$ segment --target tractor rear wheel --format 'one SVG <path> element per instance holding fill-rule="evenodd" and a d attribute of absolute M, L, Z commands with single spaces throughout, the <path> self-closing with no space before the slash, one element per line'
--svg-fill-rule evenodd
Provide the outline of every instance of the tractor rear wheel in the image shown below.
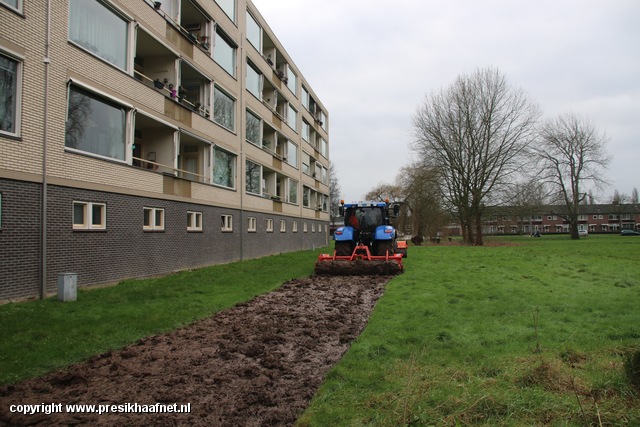
<path fill-rule="evenodd" d="M 341 241 L 335 243 L 335 247 L 336 255 L 339 256 L 351 256 L 353 252 L 354 248 L 353 242 L 347 241 Z"/>
<path fill-rule="evenodd" d="M 378 241 L 377 243 L 376 241 L 375 251 L 375 255 L 380 256 L 385 256 L 387 252 L 388 251 L 390 255 L 393 255 L 394 251 L 393 250 L 393 246 L 394 246 L 392 241 Z"/>

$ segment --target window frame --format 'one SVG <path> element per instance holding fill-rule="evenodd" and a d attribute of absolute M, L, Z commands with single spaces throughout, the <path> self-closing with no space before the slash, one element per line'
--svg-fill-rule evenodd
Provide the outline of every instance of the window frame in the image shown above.
<path fill-rule="evenodd" d="M 274 230 L 273 225 L 273 219 L 269 218 L 267 219 L 266 220 L 266 232 L 269 233 L 273 233 Z"/>
<path fill-rule="evenodd" d="M 257 231 L 257 218 L 255 217 L 248 217 L 247 220 L 247 232 L 252 233 L 258 232 Z"/>
<path fill-rule="evenodd" d="M 106 230 L 106 203 L 98 202 L 90 202 L 74 200 L 72 203 L 72 230 L 93 231 L 101 231 Z M 78 205 L 83 205 L 83 211 L 82 216 L 83 222 L 81 223 L 76 223 L 75 207 Z M 101 212 L 101 222 L 98 224 L 94 224 L 93 217 L 94 219 L 94 207 L 99 207 Z"/>
<path fill-rule="evenodd" d="M 221 231 L 225 233 L 228 232 L 232 232 L 233 230 L 233 215 L 229 214 L 222 214 L 221 217 Z"/>
<path fill-rule="evenodd" d="M 236 190 L 236 178 L 237 158 L 238 158 L 237 154 L 231 152 L 223 149 L 217 146 L 218 145 L 213 145 L 212 150 L 211 181 L 212 185 L 217 186 L 222 188 Z M 226 161 L 230 162 L 229 172 L 230 174 L 231 185 L 229 186 L 223 184 L 215 181 L 216 161 L 218 153 L 224 154 L 228 156 Z"/>
<path fill-rule="evenodd" d="M 202 217 L 203 213 L 200 211 L 187 211 L 187 231 L 192 232 L 199 232 L 203 231 L 203 226 Z"/>
<path fill-rule="evenodd" d="M 214 123 L 230 131 L 235 133 L 236 109 L 236 99 L 233 97 L 226 91 L 218 85 L 214 83 L 214 94 L 213 109 L 214 111 L 212 116 Z M 231 108 L 230 127 L 223 121 L 218 120 L 216 104 L 219 98 L 218 94 L 223 95 L 227 99 L 231 101 Z"/>
<path fill-rule="evenodd" d="M 0 56 L 4 57 L 9 61 L 15 62 L 15 89 L 13 95 L 15 99 L 13 101 L 13 131 L 4 130 L 0 129 L 0 135 L 19 138 L 21 135 L 22 87 L 23 83 L 23 58 L 17 55 L 11 53 L 3 49 L 0 49 Z"/>
<path fill-rule="evenodd" d="M 245 164 L 245 191 L 246 193 L 259 196 L 262 195 L 262 164 L 246 159 Z M 250 169 L 247 164 L 250 163 L 254 165 L 258 168 L 259 172 L 257 178 L 257 192 L 251 191 L 248 188 L 250 180 L 246 176 L 250 173 Z M 252 188 L 253 190 L 253 185 Z"/>
<path fill-rule="evenodd" d="M 235 78 L 237 74 L 238 58 L 238 46 L 234 43 L 232 39 L 220 26 L 216 26 L 214 33 L 215 40 L 214 42 L 212 55 L 213 61 L 230 75 Z M 223 57 L 218 56 L 219 48 L 221 45 L 220 41 L 224 42 L 225 47 L 231 49 L 232 59 L 231 70 L 224 64 Z M 226 49 L 224 52 L 229 53 Z"/>
<path fill-rule="evenodd" d="M 71 20 L 71 16 L 72 0 L 68 2 L 67 37 L 67 41 L 73 45 L 104 62 L 125 72 L 129 73 L 132 66 L 131 52 L 132 50 L 132 41 L 134 38 L 132 34 L 133 29 L 132 18 L 128 16 L 120 10 L 116 8 L 109 2 L 101 0 L 93 0 L 114 16 L 124 21 L 126 27 L 125 32 L 125 40 L 124 45 L 125 49 L 124 58 L 124 66 L 123 66 L 111 61 L 98 53 L 93 51 L 86 47 L 76 40 L 72 40 L 71 35 L 72 28 L 70 20 Z"/>
<path fill-rule="evenodd" d="M 286 233 L 286 220 L 280 220 L 280 232 L 282 233 Z"/>
<path fill-rule="evenodd" d="M 143 231 L 151 231 L 156 232 L 165 230 L 165 208 L 149 207 L 145 206 L 143 209 Z M 150 221 L 149 225 L 145 225 L 145 217 L 146 212 L 150 213 L 149 217 Z M 158 218 L 158 214 L 160 214 L 160 224 L 157 223 Z"/>
<path fill-rule="evenodd" d="M 130 160 L 131 151 L 126 149 L 129 147 L 130 131 L 132 119 L 131 118 L 133 107 L 119 100 L 77 82 L 70 80 L 67 86 L 66 115 L 65 117 L 64 146 L 65 151 L 70 151 L 98 158 L 127 164 Z M 69 108 L 72 89 L 78 93 L 95 101 L 115 109 L 120 109 L 123 113 L 123 159 L 110 156 L 80 148 L 69 146 L 67 144 L 69 117 Z"/>
<path fill-rule="evenodd" d="M 247 35 L 246 37 L 249 42 L 258 52 L 262 53 L 263 39 L 263 31 L 262 27 L 258 21 L 248 9 L 247 12 Z M 259 46 L 255 45 L 250 37 L 250 30 L 249 32 L 250 27 L 249 25 L 251 21 L 255 24 L 259 32 L 258 36 L 259 38 L 258 42 Z"/>
<path fill-rule="evenodd" d="M 0 0 L 0 5 L 7 8 L 8 9 L 21 15 L 22 15 L 24 14 L 23 10 L 24 4 L 23 5 L 23 0 L 16 0 L 16 2 L 17 6 L 15 7 L 12 5 L 8 4 L 6 0 Z"/>
<path fill-rule="evenodd" d="M 245 140 L 250 143 L 262 149 L 262 119 L 256 114 L 250 110 L 246 108 L 245 125 Z M 257 120 L 257 130 L 258 136 L 257 134 L 258 141 L 254 141 L 248 138 L 250 133 L 248 130 L 249 124 L 249 118 L 252 117 Z"/>
<path fill-rule="evenodd" d="M 297 233 L 298 231 L 298 221 L 295 221 L 295 219 L 292 223 L 292 231 L 293 233 Z"/>
<path fill-rule="evenodd" d="M 232 22 L 236 23 L 237 15 L 237 4 L 236 0 L 231 0 L 233 4 L 233 6 L 232 4 L 233 10 L 231 11 L 233 16 L 229 15 L 228 11 L 229 13 L 228 5 L 223 4 L 218 0 L 214 0 L 215 2 L 218 6 L 229 18 Z"/>

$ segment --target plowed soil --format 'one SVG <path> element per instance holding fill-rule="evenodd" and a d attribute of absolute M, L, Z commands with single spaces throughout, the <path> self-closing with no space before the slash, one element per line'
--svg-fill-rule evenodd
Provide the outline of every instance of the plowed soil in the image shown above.
<path fill-rule="evenodd" d="M 364 328 L 371 312 L 390 276 L 314 277 L 292 280 L 277 290 L 171 333 L 149 337 L 120 350 L 101 354 L 83 363 L 34 379 L 0 388 L 0 425 L 86 425 L 111 426 L 115 425 L 266 426 L 292 425 L 305 408 L 331 367 L 337 363 L 352 341 Z M 130 410 L 135 403 L 148 410 L 155 403 L 190 405 L 190 413 L 69 413 L 65 406 L 70 404 L 111 405 L 110 410 Z M 62 404 L 54 414 L 35 413 L 30 416 L 9 412 L 10 405 L 38 404 Z"/>

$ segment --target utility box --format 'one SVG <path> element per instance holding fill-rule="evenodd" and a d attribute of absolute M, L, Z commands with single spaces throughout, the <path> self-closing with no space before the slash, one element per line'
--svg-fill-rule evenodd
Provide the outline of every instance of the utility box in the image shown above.
<path fill-rule="evenodd" d="M 77 301 L 77 273 L 59 273 L 58 276 L 58 300 L 63 302 L 70 301 Z"/>

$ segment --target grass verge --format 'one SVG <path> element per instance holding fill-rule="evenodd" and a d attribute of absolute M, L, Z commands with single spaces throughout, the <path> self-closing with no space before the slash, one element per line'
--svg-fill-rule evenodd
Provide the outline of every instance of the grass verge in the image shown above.
<path fill-rule="evenodd" d="M 637 361 L 640 344 L 640 239 L 593 235 L 574 242 L 565 236 L 536 238 L 520 237 L 494 239 L 485 247 L 435 245 L 410 248 L 404 274 L 390 282 L 367 327 L 342 360 L 330 373 L 308 409 L 298 421 L 298 426 L 389 426 L 422 425 L 455 426 L 464 425 L 509 426 L 555 425 L 569 426 L 640 425 L 640 392 L 629 375 L 638 375 Z"/>
<path fill-rule="evenodd" d="M 0 305 L 0 384 L 13 383 L 63 367 L 109 350 L 122 347 L 143 337 L 176 329 L 278 287 L 285 282 L 294 278 L 309 276 L 313 271 L 313 266 L 318 254 L 326 249 L 291 253 L 182 272 L 154 279 L 124 281 L 115 286 L 95 289 L 79 289 L 77 302 L 59 303 L 56 297 L 35 301 Z"/>

